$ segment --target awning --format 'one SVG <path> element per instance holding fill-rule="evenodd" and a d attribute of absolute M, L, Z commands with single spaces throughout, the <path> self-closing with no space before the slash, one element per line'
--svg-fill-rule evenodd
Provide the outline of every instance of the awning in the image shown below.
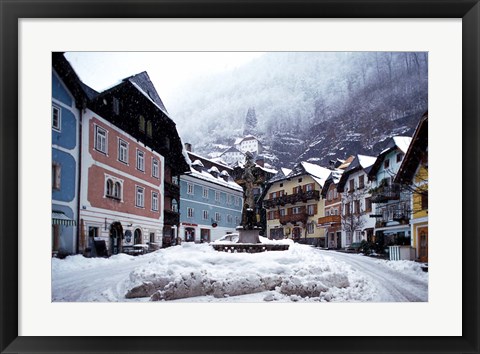
<path fill-rule="evenodd" d="M 387 234 L 391 231 L 390 233 L 395 233 L 401 231 L 410 231 L 410 225 L 397 225 L 393 226 L 390 226 L 378 228 L 375 228 L 375 232 L 379 231 L 383 231 Z"/>
<path fill-rule="evenodd" d="M 69 218 L 62 212 L 60 211 L 52 211 L 52 225 L 74 226 L 76 225 L 76 221 Z"/>

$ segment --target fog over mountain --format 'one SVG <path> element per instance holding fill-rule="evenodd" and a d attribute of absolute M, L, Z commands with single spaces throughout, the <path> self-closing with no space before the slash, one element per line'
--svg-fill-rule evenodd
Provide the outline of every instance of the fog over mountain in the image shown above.
<path fill-rule="evenodd" d="M 232 145 L 235 138 L 243 136 L 245 120 L 249 108 L 254 108 L 257 120 L 256 135 L 266 147 L 267 161 L 276 166 L 290 167 L 297 161 L 304 160 L 325 165 L 334 157 L 343 158 L 356 153 L 377 155 L 383 147 L 382 142 L 388 137 L 394 135 L 411 135 L 419 119 L 428 106 L 428 59 L 426 53 L 376 52 L 274 52 L 266 54 L 235 70 L 191 82 L 178 93 L 177 100 L 167 103 L 167 108 L 176 122 L 183 141 L 192 143 L 195 151 L 201 154 L 215 154 Z"/>

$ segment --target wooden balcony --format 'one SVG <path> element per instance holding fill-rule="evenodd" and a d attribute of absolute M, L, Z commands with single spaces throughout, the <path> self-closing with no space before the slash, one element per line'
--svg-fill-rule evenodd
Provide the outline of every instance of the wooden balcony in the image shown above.
<path fill-rule="evenodd" d="M 273 208 L 279 206 L 284 206 L 287 204 L 294 204 L 302 202 L 305 203 L 311 200 L 320 200 L 320 191 L 316 190 L 311 190 L 309 191 L 301 191 L 297 193 L 291 194 L 287 194 L 276 198 L 263 200 L 263 204 L 264 208 L 268 209 Z"/>
<path fill-rule="evenodd" d="M 302 222 L 302 223 L 306 224 L 308 218 L 308 214 L 307 213 L 303 211 L 303 212 L 296 214 L 286 215 L 280 216 L 280 223 L 283 225 L 290 223 Z"/>
<path fill-rule="evenodd" d="M 170 197 L 174 197 L 178 198 L 180 193 L 180 189 L 178 185 L 171 183 L 165 182 L 164 185 L 164 190 L 165 196 Z"/>
<path fill-rule="evenodd" d="M 399 200 L 400 198 L 400 186 L 398 185 L 392 185 L 388 186 L 383 186 L 376 188 L 373 189 L 371 193 L 372 193 L 371 200 L 374 203 L 385 203 L 391 200 Z"/>
<path fill-rule="evenodd" d="M 171 211 L 172 210 L 164 210 L 164 224 L 167 225 L 173 226 L 174 225 L 178 225 L 179 223 L 180 216 L 179 213 Z"/>
<path fill-rule="evenodd" d="M 328 225 L 338 223 L 342 222 L 341 221 L 341 216 L 339 215 L 332 215 L 328 216 L 320 217 L 318 220 L 318 225 Z"/>

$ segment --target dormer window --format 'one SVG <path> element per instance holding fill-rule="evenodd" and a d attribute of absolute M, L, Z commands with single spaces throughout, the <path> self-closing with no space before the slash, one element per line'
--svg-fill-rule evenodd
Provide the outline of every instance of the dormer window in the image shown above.
<path fill-rule="evenodd" d="M 141 132 L 145 132 L 145 119 L 141 114 L 138 119 L 139 129 Z"/>
<path fill-rule="evenodd" d="M 152 137 L 153 130 L 152 127 L 152 123 L 149 119 L 146 124 L 146 133 L 148 137 Z"/>
<path fill-rule="evenodd" d="M 118 98 L 114 97 L 112 102 L 113 106 L 113 110 L 114 114 L 119 115 L 120 111 L 120 102 Z"/>

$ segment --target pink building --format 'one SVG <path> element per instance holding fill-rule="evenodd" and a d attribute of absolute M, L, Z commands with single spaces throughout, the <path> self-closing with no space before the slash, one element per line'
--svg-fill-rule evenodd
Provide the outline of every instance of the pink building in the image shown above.
<path fill-rule="evenodd" d="M 156 246 L 160 247 L 163 233 L 163 199 L 164 185 L 163 181 L 164 157 L 90 110 L 87 110 L 83 115 L 82 133 L 80 211 L 80 251 L 90 248 L 100 254 L 104 248 L 109 255 L 133 250 L 135 245 Z M 136 246 L 136 250 L 141 250 L 143 246 Z"/>

